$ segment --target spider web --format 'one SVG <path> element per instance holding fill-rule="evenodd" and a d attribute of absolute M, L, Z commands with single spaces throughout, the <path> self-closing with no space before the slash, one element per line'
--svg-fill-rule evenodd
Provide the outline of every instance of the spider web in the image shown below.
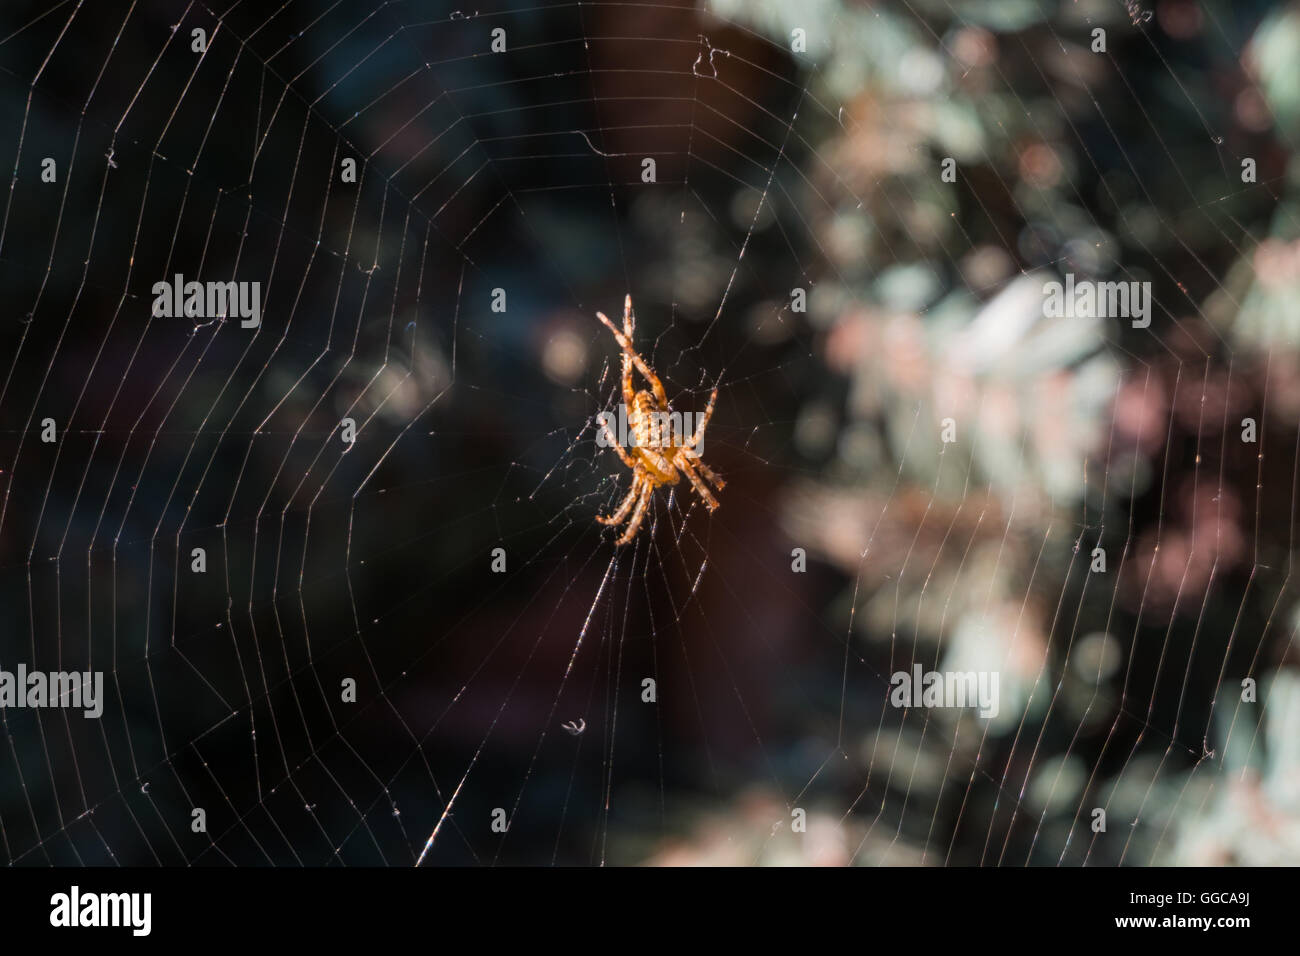
<path fill-rule="evenodd" d="M 6 744 L 0 841 L 7 864 L 824 863 L 1085 864 L 1290 859 L 1299 696 L 1288 667 L 1298 402 L 1285 385 L 1295 345 L 1259 325 L 1294 223 L 1278 161 L 1246 185 L 1236 171 L 1255 146 L 1206 105 L 1192 66 L 1171 43 L 1193 8 L 1201 37 L 1241 58 L 1253 30 L 1217 6 L 1097 4 L 1065 14 L 1031 2 L 1020 26 L 956 1 L 874 7 L 564 3 L 457 10 L 422 2 L 9 3 L 0 51 L 12 179 L 0 227 L 6 310 L 0 409 L 0 573 L 9 614 L 0 666 L 104 672 L 104 712 L 0 709 Z M 596 415 L 619 404 L 619 349 L 593 313 L 614 315 L 632 292 L 638 346 L 679 411 L 699 412 L 720 387 L 702 458 L 728 481 L 711 516 L 685 484 L 662 489 L 632 545 L 595 522 L 627 494 L 628 472 L 597 440 Z M 1041 316 L 1041 281 L 1067 271 L 1153 284 L 1152 326 Z M 914 667 L 999 674 L 998 715 L 890 704 L 891 678 Z M 262 320 L 152 315 L 153 283 L 173 277 L 261 284 Z M 1204 128 L 1196 143 L 1175 142 L 1150 93 L 1156 87 Z M 1210 151 L 1223 175 L 1209 185 L 1182 174 L 1183 157 Z M 1119 53 L 1087 49 L 1098 23 Z M 960 159 L 958 183 L 939 176 L 946 156 Z"/>

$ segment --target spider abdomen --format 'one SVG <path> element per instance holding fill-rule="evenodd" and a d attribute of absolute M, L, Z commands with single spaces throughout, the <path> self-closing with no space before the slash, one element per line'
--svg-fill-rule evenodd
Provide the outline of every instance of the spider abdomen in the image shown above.
<path fill-rule="evenodd" d="M 680 432 L 680 425 L 675 431 L 673 417 L 676 413 L 661 407 L 650 393 L 643 390 L 635 395 L 628 417 L 629 430 L 633 438 L 636 447 L 656 450 L 661 449 L 669 449 L 677 443 L 673 437 Z"/>

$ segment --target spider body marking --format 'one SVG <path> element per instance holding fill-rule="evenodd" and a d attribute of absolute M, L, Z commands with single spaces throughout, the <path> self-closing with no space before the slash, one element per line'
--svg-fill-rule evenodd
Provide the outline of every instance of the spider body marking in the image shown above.
<path fill-rule="evenodd" d="M 693 435 L 679 435 L 673 427 L 672 409 L 659 377 L 636 351 L 632 342 L 634 323 L 630 293 L 625 299 L 623 326 L 621 331 L 600 311 L 596 316 L 614 335 L 622 350 L 621 387 L 633 444 L 630 452 L 619 444 L 606 422 L 603 426 L 607 442 L 632 472 L 632 485 L 617 509 L 608 516 L 597 516 L 597 522 L 614 527 L 626 521 L 627 525 L 615 545 L 621 546 L 630 542 L 639 530 L 655 489 L 664 485 L 676 485 L 684 474 L 710 512 L 720 506 L 704 479 L 720 490 L 726 483 L 701 461 L 697 450 L 713 413 L 717 395 L 715 387 Z M 650 389 L 634 389 L 633 368 L 649 383 Z"/>

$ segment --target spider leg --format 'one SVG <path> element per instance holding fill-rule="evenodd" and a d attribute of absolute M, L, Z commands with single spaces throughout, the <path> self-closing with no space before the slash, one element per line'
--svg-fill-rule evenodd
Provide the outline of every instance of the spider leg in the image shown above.
<path fill-rule="evenodd" d="M 621 363 L 622 385 L 626 410 L 630 413 L 635 397 L 635 392 L 632 381 L 632 364 L 628 352 L 624 350 L 621 357 Z M 623 325 L 624 332 L 630 342 L 633 338 L 634 330 L 634 320 L 631 310 L 631 297 L 629 292 L 625 298 Z"/>
<path fill-rule="evenodd" d="M 717 488 L 721 489 L 725 487 L 725 481 L 701 461 L 698 459 L 692 459 L 691 463 L 694 469 Z"/>
<path fill-rule="evenodd" d="M 703 438 L 705 430 L 713 414 L 717 396 L 717 390 L 715 386 L 712 392 L 709 401 L 692 437 L 685 442 L 685 447 L 689 449 L 694 449 Z"/>
<path fill-rule="evenodd" d="M 636 351 L 630 339 L 614 325 L 610 319 L 601 312 L 597 312 L 598 319 L 609 328 L 624 351 L 624 389 L 628 404 L 631 405 L 634 392 L 630 392 L 631 386 L 630 369 L 626 366 L 629 360 L 634 364 L 650 384 L 657 400 L 666 409 L 669 405 L 667 395 L 659 378 Z"/>
<path fill-rule="evenodd" d="M 635 471 L 637 467 L 637 463 L 618 442 L 616 436 L 610 428 L 607 420 L 602 420 L 602 426 L 609 445 L 616 451 L 626 466 Z"/>
<path fill-rule="evenodd" d="M 634 475 L 633 481 L 628 493 L 620 504 L 617 510 L 609 516 L 596 515 L 596 522 L 607 525 L 616 525 L 622 522 L 627 515 L 640 490 L 643 477 L 638 473 Z"/>
<path fill-rule="evenodd" d="M 695 470 L 694 463 L 689 459 L 682 456 L 677 463 L 678 467 L 686 474 L 698 496 L 702 499 L 710 512 L 714 511 L 719 507 L 719 503 L 709 490 Z"/>
<path fill-rule="evenodd" d="M 635 397 L 635 391 L 632 381 L 632 364 L 634 357 L 640 366 L 644 364 L 635 353 L 631 346 L 630 335 L 621 335 L 604 313 L 597 311 L 597 316 L 614 334 L 623 351 L 621 363 L 621 386 L 623 394 L 625 408 L 629 413 L 633 406 Z M 625 330 L 629 324 L 630 312 L 625 310 Z"/>
<path fill-rule="evenodd" d="M 653 482 L 647 480 L 644 483 L 635 508 L 623 534 L 616 542 L 616 546 L 622 546 L 631 541 L 638 531 L 643 521 L 646 507 L 651 498 L 655 487 Z"/>

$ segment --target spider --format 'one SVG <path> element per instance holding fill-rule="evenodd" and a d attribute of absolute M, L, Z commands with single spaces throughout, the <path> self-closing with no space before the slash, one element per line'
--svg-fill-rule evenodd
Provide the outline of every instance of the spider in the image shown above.
<path fill-rule="evenodd" d="M 714 388 L 694 434 L 688 437 L 675 433 L 670 415 L 671 407 L 660 379 L 636 351 L 632 342 L 634 326 L 630 293 L 625 299 L 622 332 L 603 313 L 597 312 L 598 319 L 611 330 L 622 350 L 622 390 L 630 431 L 634 441 L 630 452 L 619 443 L 605 419 L 602 424 L 607 441 L 632 473 L 632 484 L 625 498 L 612 514 L 595 518 L 602 524 L 615 526 L 627 521 L 627 525 L 615 546 L 628 544 L 638 532 L 655 489 L 663 485 L 676 485 L 683 473 L 711 513 L 720 505 L 700 476 L 721 490 L 726 483 L 702 462 L 696 449 L 713 413 L 718 390 Z M 633 365 L 654 390 L 633 390 Z"/>

